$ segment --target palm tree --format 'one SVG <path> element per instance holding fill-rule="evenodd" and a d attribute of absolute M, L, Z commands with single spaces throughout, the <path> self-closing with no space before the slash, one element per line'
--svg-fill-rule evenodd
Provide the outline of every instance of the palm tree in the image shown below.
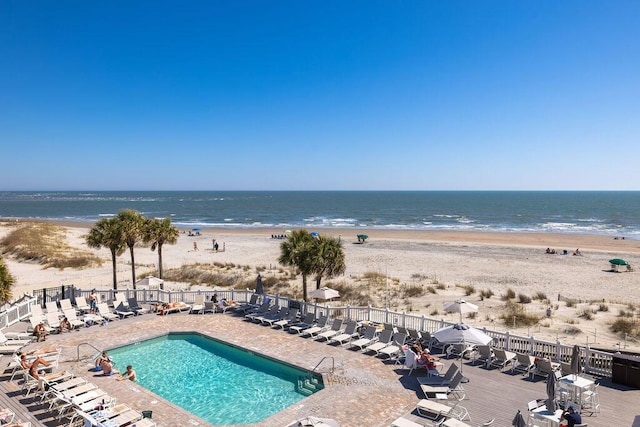
<path fill-rule="evenodd" d="M 333 237 L 326 237 L 320 236 L 315 239 L 316 253 L 315 265 L 313 271 L 315 275 L 316 285 L 316 289 L 320 289 L 322 277 L 331 278 L 342 274 L 346 271 L 345 256 L 341 241 Z"/>
<path fill-rule="evenodd" d="M 0 305 L 6 304 L 11 300 L 12 294 L 11 288 L 15 284 L 15 280 L 13 276 L 9 271 L 6 265 L 0 256 Z"/>
<path fill-rule="evenodd" d="M 99 249 L 104 247 L 110 250 L 112 258 L 113 278 L 113 289 L 117 291 L 116 262 L 116 258 L 123 253 L 126 247 L 120 230 L 119 223 L 116 218 L 107 218 L 99 220 L 90 230 L 89 233 L 85 238 L 87 245 L 91 248 Z"/>
<path fill-rule="evenodd" d="M 302 276 L 303 282 L 303 300 L 307 301 L 307 276 L 313 273 L 315 256 L 315 240 L 308 231 L 302 229 L 298 230 L 294 230 L 281 245 L 281 253 L 278 260 L 282 265 L 295 267 Z"/>
<path fill-rule="evenodd" d="M 154 251 L 157 246 L 158 252 L 158 275 L 161 280 L 163 276 L 162 251 L 162 247 L 165 243 L 172 244 L 176 244 L 179 234 L 179 230 L 171 224 L 171 218 L 160 219 L 154 218 L 152 219 L 148 219 L 145 226 L 143 240 L 146 243 L 151 243 L 151 250 Z"/>
<path fill-rule="evenodd" d="M 134 248 L 135 244 L 141 240 L 143 236 L 145 217 L 136 211 L 129 209 L 119 211 L 115 218 L 118 221 L 123 241 L 130 250 L 133 289 L 136 289 L 135 284 L 136 280 L 135 271 L 135 265 Z"/>

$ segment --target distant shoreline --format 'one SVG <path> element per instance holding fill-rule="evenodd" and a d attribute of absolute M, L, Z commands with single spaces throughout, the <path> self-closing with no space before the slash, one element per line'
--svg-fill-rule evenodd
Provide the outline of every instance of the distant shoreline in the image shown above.
<path fill-rule="evenodd" d="M 370 237 L 367 242 L 392 240 L 401 241 L 449 243 L 461 244 L 465 243 L 495 245 L 502 246 L 551 248 L 560 251 L 567 250 L 570 256 L 577 248 L 607 252 L 623 252 L 640 253 L 640 240 L 628 238 L 618 238 L 596 234 L 564 233 L 518 232 L 435 230 L 371 229 L 362 227 L 354 228 L 332 228 L 312 227 L 330 236 L 339 237 L 345 242 L 356 241 L 356 234 L 366 234 Z M 261 236 L 282 235 L 285 231 L 279 228 L 206 227 L 201 227 L 203 233 L 221 236 Z M 2 219 L 0 222 L 24 221 L 47 222 L 64 227 L 80 229 L 90 229 L 95 222 L 51 220 L 22 218 Z M 176 227 L 182 232 L 187 232 L 190 228 Z"/>

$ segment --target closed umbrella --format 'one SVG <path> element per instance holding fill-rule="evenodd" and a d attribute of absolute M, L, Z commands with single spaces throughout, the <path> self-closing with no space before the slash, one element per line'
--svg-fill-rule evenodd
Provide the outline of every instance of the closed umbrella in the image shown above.
<path fill-rule="evenodd" d="M 462 315 L 467 313 L 478 312 L 478 306 L 474 304 L 467 302 L 463 299 L 458 299 L 457 301 L 449 302 L 444 304 L 444 310 L 447 312 L 456 313 L 460 313 L 460 322 L 462 322 Z"/>
<path fill-rule="evenodd" d="M 512 422 L 512 426 L 517 427 L 527 427 L 527 424 L 524 419 L 520 410 L 518 410 Z"/>
<path fill-rule="evenodd" d="M 555 413 L 556 409 L 555 399 L 556 387 L 556 377 L 553 372 L 549 374 L 547 381 L 546 389 L 548 400 L 547 398 L 546 405 L 547 410 L 551 413 Z"/>
<path fill-rule="evenodd" d="M 340 295 L 338 291 L 327 287 L 322 287 L 309 293 L 308 298 L 314 298 L 326 300 L 329 300 L 333 298 L 338 298 Z"/>
<path fill-rule="evenodd" d="M 262 282 L 262 278 L 260 274 L 258 274 L 256 281 L 256 286 L 255 293 L 258 294 L 264 294 L 264 287 Z"/>
<path fill-rule="evenodd" d="M 579 346 L 578 345 L 574 345 L 572 352 L 570 364 L 570 372 L 576 376 L 580 374 L 582 369 L 581 363 L 580 350 Z"/>

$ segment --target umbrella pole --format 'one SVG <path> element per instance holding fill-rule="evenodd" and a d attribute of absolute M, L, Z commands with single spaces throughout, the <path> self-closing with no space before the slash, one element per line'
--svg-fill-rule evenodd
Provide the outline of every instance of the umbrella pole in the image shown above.
<path fill-rule="evenodd" d="M 467 383 L 470 381 L 468 377 L 464 376 L 463 369 L 463 359 L 464 351 L 466 348 L 466 343 L 464 340 L 462 344 L 463 346 L 463 350 L 460 357 L 460 372 L 462 375 L 461 383 Z"/>

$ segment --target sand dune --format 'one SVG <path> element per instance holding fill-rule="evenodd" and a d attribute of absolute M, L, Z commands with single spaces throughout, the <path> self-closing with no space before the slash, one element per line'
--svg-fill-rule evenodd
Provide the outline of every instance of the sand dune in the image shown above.
<path fill-rule="evenodd" d="M 628 311 L 632 308 L 640 313 L 640 272 L 610 273 L 607 260 L 620 257 L 640 266 L 640 240 L 615 240 L 607 236 L 510 233 L 487 233 L 330 229 L 321 232 L 340 237 L 344 244 L 347 266 L 346 275 L 337 279 L 348 283 L 368 272 L 386 274 L 404 284 L 419 286 L 441 283 L 445 288 L 409 301 L 395 301 L 397 308 L 450 319 L 454 316 L 442 312 L 442 303 L 461 297 L 480 305 L 480 314 L 467 322 L 504 331 L 508 328 L 497 319 L 504 304 L 499 297 L 509 289 L 527 296 L 543 293 L 547 296 L 553 309 L 553 316 L 534 328 L 509 328 L 514 332 L 534 335 L 538 338 L 583 344 L 587 343 L 602 347 L 614 347 L 624 339 L 609 332 L 608 323 L 615 319 L 620 309 Z M 281 230 L 266 230 L 207 229 L 199 236 L 180 235 L 178 245 L 164 245 L 163 254 L 165 269 L 193 263 L 231 263 L 256 267 L 276 268 L 281 240 L 271 238 L 271 234 L 280 234 Z M 5 257 L 5 262 L 18 281 L 13 294 L 17 296 L 37 288 L 73 284 L 85 288 L 111 288 L 111 254 L 106 250 L 95 251 L 105 261 L 102 266 L 81 270 L 42 269 L 40 265 L 21 262 Z M 142 247 L 136 250 L 137 272 L 156 269 L 157 253 Z M 85 248 L 83 236 L 88 230 L 87 225 L 65 223 L 69 244 Z M 130 256 L 126 253 L 118 258 L 118 278 L 121 287 L 131 287 Z M 598 309 L 598 302 L 604 302 L 610 311 L 595 313 L 593 321 L 576 317 L 586 309 Z M 528 312 L 543 315 L 550 304 L 536 302 L 525 305 Z M 558 296 L 590 302 L 571 307 L 558 300 Z M 495 296 L 481 301 L 477 291 L 491 288 Z M 568 255 L 545 255 L 546 247 L 568 251 Z M 366 232 L 370 237 L 366 244 L 356 244 L 356 234 Z M 11 226 L 0 227 L 0 238 L 10 232 Z M 212 238 L 218 241 L 220 252 L 212 251 Z M 476 292 L 466 296 L 464 286 L 473 286 Z M 582 256 L 571 256 L 576 247 L 580 249 Z M 567 329 L 579 329 L 579 333 L 567 335 Z M 638 346 L 627 340 L 628 349 Z M 169 288 L 186 286 L 169 283 Z M 246 273 L 254 276 L 255 268 Z M 194 251 L 194 241 L 199 249 Z"/>

